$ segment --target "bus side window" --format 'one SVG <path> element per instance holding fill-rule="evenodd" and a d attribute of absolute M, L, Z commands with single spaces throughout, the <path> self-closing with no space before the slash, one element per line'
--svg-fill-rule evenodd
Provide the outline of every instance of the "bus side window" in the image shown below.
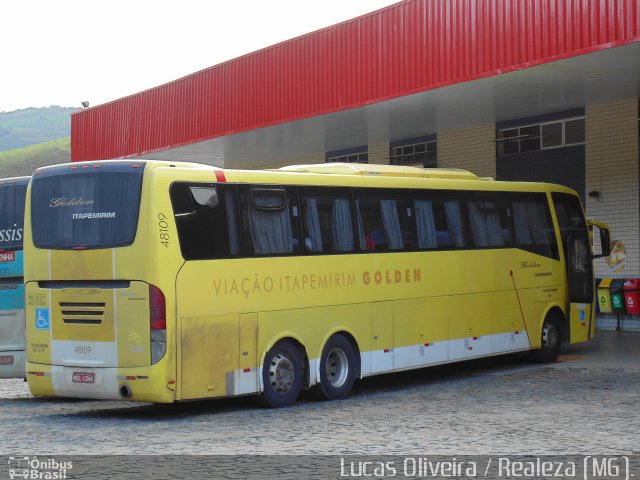
<path fill-rule="evenodd" d="M 350 193 L 348 189 L 336 188 L 317 188 L 299 187 L 302 212 L 302 218 L 303 234 L 305 251 L 312 253 L 329 253 L 350 252 L 354 250 L 354 240 Z"/>
<path fill-rule="evenodd" d="M 413 205 L 416 226 L 417 244 L 417 249 L 441 249 L 464 248 L 465 242 L 462 203 L 454 192 L 415 190 Z"/>
<path fill-rule="evenodd" d="M 557 219 L 563 246 L 566 255 L 567 247 L 567 240 L 570 235 L 577 231 L 585 231 L 587 228 L 579 198 L 573 195 L 564 193 L 559 193 L 553 192 L 552 197 L 553 203 Z"/>
<path fill-rule="evenodd" d="M 505 246 L 513 247 L 515 243 L 514 233 L 512 205 L 508 194 L 501 192 L 497 194 L 498 198 L 498 211 L 501 234 L 502 242 L 503 240 Z"/>
<path fill-rule="evenodd" d="M 504 243 L 498 210 L 498 203 L 496 194 L 483 194 L 477 193 L 475 198 L 467 203 L 469 214 L 471 229 L 476 246 L 481 247 L 499 247 L 504 245 Z"/>
<path fill-rule="evenodd" d="M 195 260 L 225 258 L 237 255 L 239 250 L 235 211 L 235 192 L 233 186 L 199 183 L 175 182 L 170 189 L 170 195 L 182 254 L 185 260 Z"/>
<path fill-rule="evenodd" d="M 293 190 L 275 186 L 247 186 L 241 188 L 240 195 L 244 237 L 244 245 L 247 252 L 257 255 L 272 255 L 291 254 L 301 251 L 298 232 L 299 220 L 299 209 L 295 201 L 295 195 Z"/>
<path fill-rule="evenodd" d="M 434 204 L 433 200 L 427 199 L 414 199 L 414 207 L 417 236 L 417 245 L 419 249 L 433 249 L 438 247 L 438 231 L 436 227 L 436 220 L 434 212 Z"/>
<path fill-rule="evenodd" d="M 515 245 L 519 248 L 551 258 L 558 259 L 559 255 L 546 195 L 537 193 L 514 193 L 509 195 L 511 199 L 511 207 L 514 229 Z"/>
<path fill-rule="evenodd" d="M 413 248 L 413 236 L 408 197 L 400 194 L 383 191 L 379 192 L 363 189 L 355 191 L 356 218 L 358 227 L 359 244 L 361 251 L 394 251 L 409 250 Z"/>

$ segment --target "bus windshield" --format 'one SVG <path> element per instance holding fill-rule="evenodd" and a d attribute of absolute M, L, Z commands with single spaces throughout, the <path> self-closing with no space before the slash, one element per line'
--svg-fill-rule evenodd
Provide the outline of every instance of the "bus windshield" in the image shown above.
<path fill-rule="evenodd" d="M 0 251 L 21 250 L 23 241 L 23 228 L 25 200 L 27 185 L 3 185 L 0 189 L 0 221 Z"/>
<path fill-rule="evenodd" d="M 130 245 L 135 238 L 139 209 L 144 164 L 125 162 L 105 165 L 98 170 L 93 168 L 77 170 L 67 166 L 45 170 L 34 178 L 32 185 L 32 225 L 34 244 L 41 248 L 61 249 L 84 248 L 106 248 Z"/>

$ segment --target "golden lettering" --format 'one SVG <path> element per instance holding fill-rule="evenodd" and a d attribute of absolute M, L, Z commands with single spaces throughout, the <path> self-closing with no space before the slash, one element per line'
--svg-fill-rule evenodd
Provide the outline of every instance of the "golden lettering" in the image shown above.
<path fill-rule="evenodd" d="M 421 282 L 421 269 L 414 269 L 413 272 L 413 281 L 416 282 Z"/>

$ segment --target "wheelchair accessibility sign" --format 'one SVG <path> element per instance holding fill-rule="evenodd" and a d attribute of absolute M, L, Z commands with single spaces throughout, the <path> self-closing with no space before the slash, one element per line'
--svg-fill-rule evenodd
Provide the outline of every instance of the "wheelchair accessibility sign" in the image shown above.
<path fill-rule="evenodd" d="M 50 330 L 50 313 L 49 309 L 45 308 L 36 308 L 35 317 L 35 326 L 37 330 Z"/>

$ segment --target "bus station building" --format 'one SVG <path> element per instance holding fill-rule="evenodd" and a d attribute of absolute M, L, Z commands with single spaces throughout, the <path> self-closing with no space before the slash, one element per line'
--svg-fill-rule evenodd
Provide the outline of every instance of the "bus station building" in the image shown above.
<path fill-rule="evenodd" d="M 640 278 L 640 109 L 640 2 L 636 0 L 406 0 L 379 10 L 219 64 L 158 87 L 75 113 L 72 117 L 72 161 L 120 158 L 145 158 L 204 163 L 226 168 L 271 168 L 294 164 L 334 162 L 358 162 L 466 169 L 478 175 L 503 180 L 543 181 L 564 184 L 579 192 L 588 216 L 611 226 L 613 255 L 595 262 L 597 277 Z"/>

